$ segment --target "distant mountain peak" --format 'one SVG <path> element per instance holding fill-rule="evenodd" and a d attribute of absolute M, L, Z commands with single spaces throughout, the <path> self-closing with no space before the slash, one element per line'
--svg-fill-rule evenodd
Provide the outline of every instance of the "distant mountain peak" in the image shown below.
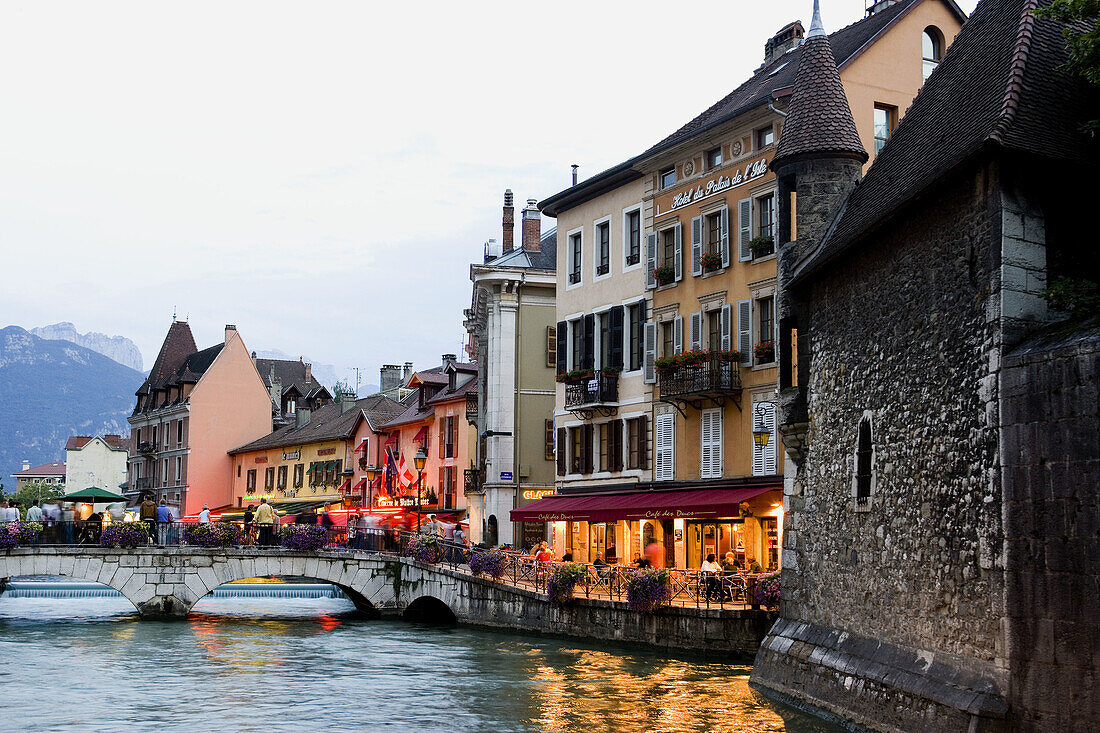
<path fill-rule="evenodd" d="M 139 348 L 129 339 L 122 336 L 110 336 L 97 332 L 79 333 L 72 322 L 60 322 L 54 324 L 30 329 L 29 333 L 47 340 L 65 340 L 99 353 L 118 363 L 138 371 L 143 371 L 143 360 Z"/>

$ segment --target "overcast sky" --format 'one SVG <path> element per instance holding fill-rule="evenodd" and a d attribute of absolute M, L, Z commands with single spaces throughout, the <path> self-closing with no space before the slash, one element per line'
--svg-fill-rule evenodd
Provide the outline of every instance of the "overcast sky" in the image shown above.
<path fill-rule="evenodd" d="M 3 256 L 0 325 L 39 326 L 67 319 L 78 328 L 128 336 L 138 344 L 149 368 L 176 309 L 189 319 L 200 349 L 221 339 L 224 323 L 236 323 L 249 349 L 273 349 L 367 372 L 364 382 L 376 382 L 379 364 L 410 360 L 426 368 L 460 347 L 462 311 L 470 302 L 469 263 L 480 258 L 484 240 L 499 236 L 502 193 L 511 187 L 519 209 L 528 197 L 544 198 L 569 185 L 571 162 L 587 177 L 654 144 L 737 86 L 762 62 L 764 40 L 794 18 L 809 26 L 812 0 L 659 2 L 447 3 L 231 2 L 5 2 L 0 5 L 0 246 Z M 862 17 L 864 0 L 822 0 L 823 21 L 830 32 Z M 968 13 L 976 0 L 961 0 Z"/>

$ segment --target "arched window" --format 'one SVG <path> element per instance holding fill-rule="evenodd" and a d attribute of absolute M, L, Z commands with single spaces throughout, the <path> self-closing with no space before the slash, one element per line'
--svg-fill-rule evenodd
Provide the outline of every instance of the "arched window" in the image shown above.
<path fill-rule="evenodd" d="M 923 79 L 927 80 L 942 58 L 943 48 L 943 36 L 939 29 L 934 26 L 929 26 L 923 32 L 922 39 Z"/>
<path fill-rule="evenodd" d="M 869 501 L 871 495 L 873 471 L 872 462 L 873 457 L 871 421 L 867 415 L 859 423 L 856 453 L 856 503 L 861 506 L 866 505 Z"/>

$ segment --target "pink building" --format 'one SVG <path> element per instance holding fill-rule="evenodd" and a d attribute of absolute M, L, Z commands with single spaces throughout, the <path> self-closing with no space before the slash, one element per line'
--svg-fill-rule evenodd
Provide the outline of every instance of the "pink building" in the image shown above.
<path fill-rule="evenodd" d="M 182 514 L 196 514 L 205 502 L 214 508 L 231 502 L 231 462 L 227 451 L 272 432 L 272 399 L 234 325 L 226 325 L 223 343 L 198 351 L 187 322 L 173 322 L 147 380 L 138 391 L 134 413 L 128 418 L 131 430 L 127 493 L 135 497 L 146 492 L 179 508 Z"/>

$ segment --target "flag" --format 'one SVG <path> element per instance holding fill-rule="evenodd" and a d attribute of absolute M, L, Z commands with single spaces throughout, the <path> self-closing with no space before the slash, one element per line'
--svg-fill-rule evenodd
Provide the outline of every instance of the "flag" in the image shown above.
<path fill-rule="evenodd" d="M 413 484 L 415 480 L 415 476 L 407 464 L 404 456 L 402 453 L 397 469 L 397 479 L 403 489 L 407 488 Z"/>
<path fill-rule="evenodd" d="M 393 457 L 392 449 L 386 447 L 386 459 L 384 467 L 385 485 L 388 496 L 394 496 L 396 493 L 394 485 L 397 474 L 397 467 Z"/>

